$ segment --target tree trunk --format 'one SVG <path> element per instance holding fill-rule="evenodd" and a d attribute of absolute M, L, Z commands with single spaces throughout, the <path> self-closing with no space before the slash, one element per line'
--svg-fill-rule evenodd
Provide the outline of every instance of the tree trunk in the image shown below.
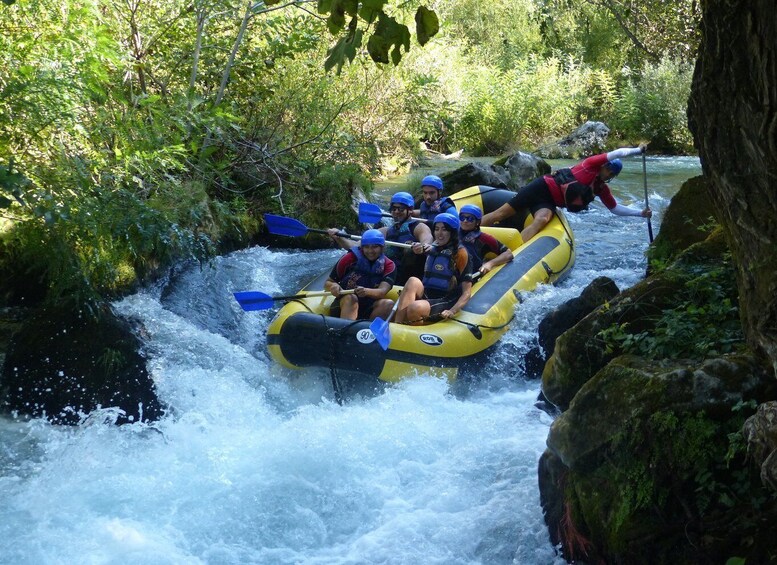
<path fill-rule="evenodd" d="M 777 13 L 773 0 L 707 0 L 702 3 L 702 42 L 694 76 L 689 108 L 689 124 L 699 151 L 704 173 L 738 266 L 741 315 L 748 341 L 754 349 L 768 356 L 777 375 L 777 39 Z"/>

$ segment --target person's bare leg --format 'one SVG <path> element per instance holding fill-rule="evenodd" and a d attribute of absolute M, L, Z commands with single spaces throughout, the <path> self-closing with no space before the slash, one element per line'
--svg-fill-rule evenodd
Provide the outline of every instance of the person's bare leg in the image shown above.
<path fill-rule="evenodd" d="M 496 223 L 512 216 L 516 214 L 516 210 L 507 203 L 505 203 L 497 209 L 484 215 L 481 220 L 481 226 L 490 226 Z"/>
<path fill-rule="evenodd" d="M 416 277 L 411 277 L 404 286 L 399 298 L 399 302 L 394 320 L 398 323 L 402 323 L 408 320 L 407 313 L 408 306 L 417 300 L 423 297 L 424 288 L 421 280 Z"/>
<path fill-rule="evenodd" d="M 520 233 L 524 243 L 528 242 L 532 238 L 547 225 L 553 216 L 553 211 L 543 207 L 534 214 L 532 223 Z"/>
<path fill-rule="evenodd" d="M 358 298 L 354 295 L 346 295 L 340 297 L 340 318 L 352 320 L 356 320 L 358 313 Z"/>
<path fill-rule="evenodd" d="M 372 311 L 370 315 L 370 321 L 378 317 L 379 317 L 385 320 L 389 314 L 394 304 L 394 301 L 390 299 L 379 299 L 374 305 Z"/>
<path fill-rule="evenodd" d="M 431 309 L 430 303 L 424 299 L 419 299 L 409 305 L 406 311 L 407 323 L 411 325 L 421 325 L 427 322 L 426 318 L 429 316 Z"/>

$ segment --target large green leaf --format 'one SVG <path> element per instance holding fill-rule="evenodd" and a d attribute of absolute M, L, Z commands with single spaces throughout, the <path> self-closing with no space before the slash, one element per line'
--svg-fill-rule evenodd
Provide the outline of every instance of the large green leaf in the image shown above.
<path fill-rule="evenodd" d="M 417 38 L 421 46 L 425 45 L 431 37 L 438 33 L 439 29 L 439 21 L 435 12 L 423 6 L 420 6 L 417 11 L 415 17 Z"/>
<path fill-rule="evenodd" d="M 399 23 L 393 18 L 382 13 L 381 12 L 378 23 L 373 34 L 368 41 L 367 48 L 370 55 L 373 61 L 381 63 L 389 63 L 389 51 L 391 58 L 391 62 L 395 65 L 399 63 L 402 57 L 401 48 L 404 47 L 407 52 L 410 47 L 410 34 L 407 27 Z"/>
<path fill-rule="evenodd" d="M 325 70 L 328 71 L 337 65 L 337 72 L 339 75 L 346 60 L 352 62 L 361 44 L 363 35 L 363 31 L 359 29 L 354 29 L 346 36 L 341 38 L 328 52 L 325 62 Z"/>
<path fill-rule="evenodd" d="M 371 24 L 383 11 L 383 8 L 386 3 L 386 0 L 365 0 L 361 3 L 361 7 L 359 10 L 359 15 L 362 19 Z"/>

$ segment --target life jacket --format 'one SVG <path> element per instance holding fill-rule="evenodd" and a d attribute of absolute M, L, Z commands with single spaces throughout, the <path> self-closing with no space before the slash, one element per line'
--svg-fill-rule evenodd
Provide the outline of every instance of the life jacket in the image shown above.
<path fill-rule="evenodd" d="M 385 270 L 386 257 L 383 253 L 379 258 L 372 262 L 367 259 L 360 248 L 355 247 L 348 250 L 356 256 L 357 261 L 350 266 L 339 283 L 342 288 L 347 289 L 351 289 L 361 286 L 367 288 L 377 288 L 382 281 Z"/>
<path fill-rule="evenodd" d="M 401 243 L 411 243 L 417 241 L 414 235 L 415 228 L 420 220 L 413 218 L 409 218 L 400 224 L 394 224 L 387 229 L 385 240 Z M 388 257 L 395 261 L 401 260 L 405 251 L 410 251 L 399 247 L 393 246 L 386 246 L 386 253 Z"/>
<path fill-rule="evenodd" d="M 484 246 L 480 239 L 481 232 L 479 228 L 466 233 L 461 231 L 459 233 L 460 242 L 468 252 L 471 258 L 473 267 L 473 272 L 478 270 L 482 266 L 483 262 L 482 258 L 483 256 L 482 250 Z"/>
<path fill-rule="evenodd" d="M 434 219 L 437 215 L 446 211 L 451 208 L 455 208 L 455 204 L 451 198 L 447 197 L 436 200 L 432 205 L 427 204 L 425 200 L 421 202 L 419 209 L 420 217 L 430 221 Z M 447 203 L 448 205 L 443 210 L 443 205 Z"/>
<path fill-rule="evenodd" d="M 566 207 L 570 212 L 576 213 L 588 209 L 588 205 L 593 201 L 595 196 L 593 188 L 578 181 L 574 176 L 570 168 L 563 168 L 553 173 L 552 177 L 563 193 Z M 582 200 L 582 204 L 571 204 L 579 196 Z"/>
<path fill-rule="evenodd" d="M 459 285 L 458 277 L 459 275 L 456 269 L 455 254 L 459 250 L 449 245 L 441 248 L 432 245 L 432 250 L 428 252 L 425 266 L 423 282 L 425 289 L 431 289 L 448 294 L 455 290 Z"/>

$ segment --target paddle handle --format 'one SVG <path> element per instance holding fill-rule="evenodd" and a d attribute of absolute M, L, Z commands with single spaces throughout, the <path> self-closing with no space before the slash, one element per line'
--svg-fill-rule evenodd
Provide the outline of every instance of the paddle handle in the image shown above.
<path fill-rule="evenodd" d="M 384 245 L 389 246 L 398 247 L 408 249 L 412 249 L 412 244 L 408 244 L 386 240 Z M 360 236 L 354 235 L 343 232 L 338 232 L 336 236 L 356 241 L 359 241 L 363 238 Z M 320 230 L 308 228 L 310 232 L 311 231 L 328 234 L 327 230 Z"/>
<path fill-rule="evenodd" d="M 645 201 L 645 207 L 649 209 L 648 191 L 647 182 L 646 163 L 646 159 L 644 151 L 642 154 L 643 174 L 644 191 Z M 647 223 L 649 235 L 649 240 L 651 244 L 654 239 L 653 235 L 651 219 L 647 217 Z"/>

